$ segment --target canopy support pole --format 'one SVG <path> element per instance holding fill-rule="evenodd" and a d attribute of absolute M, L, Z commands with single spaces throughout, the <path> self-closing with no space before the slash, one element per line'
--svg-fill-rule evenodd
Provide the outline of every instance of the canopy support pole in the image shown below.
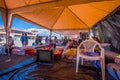
<path fill-rule="evenodd" d="M 12 14 L 10 13 L 6 10 L 7 11 L 3 12 L 3 15 L 2 15 L 5 28 L 6 36 L 5 35 L 6 39 L 6 44 L 8 51 L 8 55 L 10 55 L 8 43 L 9 43 L 9 42 L 8 38 L 9 40 L 10 30 L 12 19 Z"/>
<path fill-rule="evenodd" d="M 50 30 L 50 41 L 52 37 L 52 30 Z"/>
<path fill-rule="evenodd" d="M 8 55 L 10 55 L 9 47 L 8 43 L 9 45 L 9 36 L 11 31 L 10 27 L 11 27 L 12 18 L 12 14 L 8 13 L 7 14 L 7 20 L 6 33 L 6 40 L 8 51 Z"/>

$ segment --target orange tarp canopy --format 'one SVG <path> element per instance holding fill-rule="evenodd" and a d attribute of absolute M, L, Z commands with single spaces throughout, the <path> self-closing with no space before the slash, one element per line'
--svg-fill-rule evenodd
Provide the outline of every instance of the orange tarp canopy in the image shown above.
<path fill-rule="evenodd" d="M 1 0 L 0 3 L 0 7 L 4 8 L 2 9 L 7 9 L 11 14 L 22 19 L 35 24 L 40 25 L 40 26 L 53 31 L 61 31 L 62 34 L 62 31 L 66 31 L 78 30 L 78 31 L 73 31 L 74 33 L 79 31 L 80 30 L 88 30 L 90 29 L 100 21 L 102 20 L 109 15 L 116 9 L 120 7 L 120 0 L 11 0 Z M 68 32 L 66 32 L 66 34 L 71 34 Z"/>

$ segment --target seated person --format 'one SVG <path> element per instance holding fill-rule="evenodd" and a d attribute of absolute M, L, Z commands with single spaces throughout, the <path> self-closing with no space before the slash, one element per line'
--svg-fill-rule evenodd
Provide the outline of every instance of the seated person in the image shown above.
<path fill-rule="evenodd" d="M 69 46 L 69 48 L 77 48 L 78 44 L 75 40 L 72 40 Z"/>
<path fill-rule="evenodd" d="M 68 41 L 65 46 L 64 49 L 64 50 L 68 49 L 71 44 L 71 40 L 68 40 Z"/>
<path fill-rule="evenodd" d="M 52 40 L 50 40 L 49 45 L 49 50 L 52 50 L 54 47 L 54 45 Z"/>
<path fill-rule="evenodd" d="M 83 34 L 84 33 L 80 32 L 78 38 L 78 44 L 80 44 L 83 40 Z"/>
<path fill-rule="evenodd" d="M 66 45 L 68 41 L 67 37 L 66 36 L 63 40 L 63 41 L 62 45 L 65 46 Z"/>
<path fill-rule="evenodd" d="M 77 51 L 76 53 L 77 49 L 76 49 L 78 45 L 76 41 L 74 40 L 68 40 L 67 46 L 66 44 L 64 51 L 65 49 L 65 53 L 66 57 L 71 58 L 72 56 L 72 58 L 76 55 Z"/>
<path fill-rule="evenodd" d="M 10 55 L 14 45 L 14 39 L 10 36 L 9 35 L 8 43 L 8 47 L 6 48 L 6 52 L 7 54 L 9 50 Z M 7 45 L 6 44 L 6 46 L 7 46 Z"/>
<path fill-rule="evenodd" d="M 14 43 L 14 40 L 10 35 L 8 40 L 9 42 L 8 43 L 9 47 L 13 47 Z"/>

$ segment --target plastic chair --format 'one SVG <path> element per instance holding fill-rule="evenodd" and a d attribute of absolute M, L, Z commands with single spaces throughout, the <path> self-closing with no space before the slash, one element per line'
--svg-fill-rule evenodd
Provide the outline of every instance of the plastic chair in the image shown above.
<path fill-rule="evenodd" d="M 76 72 L 78 72 L 79 65 L 79 61 L 81 57 L 81 63 L 83 66 L 83 59 L 92 60 L 100 60 L 102 73 L 102 80 L 105 80 L 105 63 L 104 54 L 104 50 L 99 43 L 93 40 L 86 40 L 82 42 L 77 48 L 77 52 L 76 65 Z M 96 56 L 89 54 L 91 53 L 99 53 L 99 55 L 94 55 Z M 98 49 L 98 46 L 100 51 L 98 52 L 94 51 L 97 49 Z"/>

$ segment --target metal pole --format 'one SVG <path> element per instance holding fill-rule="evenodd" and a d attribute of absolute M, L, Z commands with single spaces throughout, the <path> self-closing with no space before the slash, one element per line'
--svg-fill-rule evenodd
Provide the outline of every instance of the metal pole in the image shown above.
<path fill-rule="evenodd" d="M 6 14 L 6 41 L 8 52 L 8 56 L 10 56 L 10 52 L 9 47 L 10 49 L 9 45 L 9 41 L 10 29 L 12 18 L 12 14 L 8 12 Z"/>
<path fill-rule="evenodd" d="M 50 41 L 52 37 L 52 30 L 50 30 Z"/>

